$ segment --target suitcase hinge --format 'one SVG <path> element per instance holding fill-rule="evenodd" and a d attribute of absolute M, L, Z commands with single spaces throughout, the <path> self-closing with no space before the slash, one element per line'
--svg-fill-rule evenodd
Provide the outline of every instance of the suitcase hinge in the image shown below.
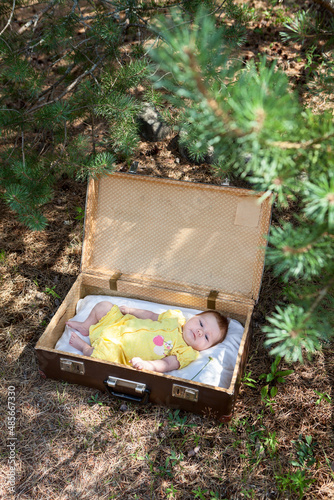
<path fill-rule="evenodd" d="M 121 276 L 122 274 L 121 272 L 117 272 L 113 274 L 109 281 L 109 286 L 111 291 L 112 290 L 117 291 L 117 282 Z"/>
<path fill-rule="evenodd" d="M 215 310 L 216 308 L 216 300 L 218 296 L 219 292 L 215 290 L 211 290 L 207 298 L 207 309 Z"/>
<path fill-rule="evenodd" d="M 172 391 L 172 395 L 173 397 L 177 397 L 191 401 L 197 402 L 198 400 L 199 391 L 196 389 L 194 389 L 187 387 L 175 384 L 173 384 Z"/>
<path fill-rule="evenodd" d="M 82 375 L 85 373 L 85 368 L 84 363 L 79 361 L 67 359 L 65 358 L 60 358 L 60 369 L 67 372 L 74 373 Z"/>

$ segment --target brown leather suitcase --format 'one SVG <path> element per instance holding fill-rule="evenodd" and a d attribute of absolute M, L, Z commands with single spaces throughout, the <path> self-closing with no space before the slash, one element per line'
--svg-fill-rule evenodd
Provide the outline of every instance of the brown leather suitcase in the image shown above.
<path fill-rule="evenodd" d="M 246 189 L 171 180 L 130 174 L 115 173 L 97 180 L 90 180 L 87 193 L 84 242 L 80 274 L 37 344 L 36 349 L 41 375 L 91 387 L 104 391 L 108 390 L 112 396 L 142 403 L 150 402 L 202 414 L 206 414 L 227 422 L 231 417 L 246 363 L 250 341 L 252 312 L 258 298 L 262 278 L 266 241 L 271 215 L 271 201 L 267 198 L 260 203 L 260 194 Z M 79 299 L 91 294 L 127 297 L 146 300 L 158 303 L 204 310 L 215 308 L 228 316 L 241 322 L 245 327 L 231 383 L 227 389 L 189 381 L 165 374 L 142 371 L 113 363 L 55 350 L 55 344 L 62 334 L 66 321 L 75 315 L 75 308 Z"/>

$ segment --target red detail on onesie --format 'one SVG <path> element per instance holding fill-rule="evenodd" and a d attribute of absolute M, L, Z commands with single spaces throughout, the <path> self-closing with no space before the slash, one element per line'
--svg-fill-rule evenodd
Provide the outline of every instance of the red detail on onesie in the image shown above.
<path fill-rule="evenodd" d="M 164 342 L 164 338 L 161 335 L 157 335 L 159 336 L 154 337 L 153 342 L 156 346 L 162 346 Z"/>

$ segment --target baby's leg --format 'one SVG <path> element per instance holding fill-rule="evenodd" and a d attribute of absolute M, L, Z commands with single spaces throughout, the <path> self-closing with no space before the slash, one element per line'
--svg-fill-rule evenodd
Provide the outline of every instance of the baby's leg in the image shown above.
<path fill-rule="evenodd" d="M 94 348 L 88 344 L 83 340 L 74 332 L 72 332 L 71 335 L 69 342 L 70 345 L 79 350 L 86 356 L 91 356 L 92 352 L 93 352 Z"/>
<path fill-rule="evenodd" d="M 90 326 L 98 323 L 102 317 L 103 317 L 110 311 L 113 306 L 113 304 L 107 301 L 102 301 L 94 306 L 86 320 L 82 322 L 70 320 L 66 322 L 66 325 L 79 331 L 82 335 L 87 336 L 89 335 L 89 330 Z"/>

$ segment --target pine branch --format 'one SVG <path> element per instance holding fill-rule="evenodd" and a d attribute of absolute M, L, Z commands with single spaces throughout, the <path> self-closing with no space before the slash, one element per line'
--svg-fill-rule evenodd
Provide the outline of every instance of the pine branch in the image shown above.
<path fill-rule="evenodd" d="M 298 142 L 280 141 L 268 141 L 267 144 L 271 146 L 278 147 L 282 149 L 304 149 L 311 148 L 333 137 L 334 137 L 334 132 L 329 133 L 323 136 L 307 141 Z"/>
<path fill-rule="evenodd" d="M 13 3 L 12 10 L 7 23 L 3 29 L 0 33 L 0 37 L 8 27 L 10 25 L 14 12 L 15 8 L 16 0 L 13 0 Z"/>
<path fill-rule="evenodd" d="M 76 87 L 81 81 L 83 79 L 89 74 L 92 74 L 93 72 L 105 58 L 105 56 L 103 56 L 89 69 L 88 69 L 83 73 L 76 78 L 71 84 L 67 86 L 65 90 L 56 98 L 51 101 L 46 102 L 42 104 L 34 106 L 28 110 L 28 113 L 32 113 L 38 109 L 51 104 L 57 102 L 62 99 L 62 98 Z"/>
<path fill-rule="evenodd" d="M 29 21 L 18 30 L 18 33 L 21 34 L 25 32 L 30 26 L 34 25 L 34 28 L 36 28 L 38 22 L 44 14 L 48 12 L 57 2 L 57 0 L 51 0 L 50 4 L 48 4 L 46 8 L 39 13 L 37 14 Z"/>
<path fill-rule="evenodd" d="M 68 75 L 73 69 L 75 66 L 74 62 L 73 64 L 72 64 L 68 67 L 62 77 L 60 78 L 53 84 L 46 89 L 40 94 L 39 95 L 36 100 L 37 102 L 40 101 L 43 96 L 50 92 L 54 91 L 55 88 L 59 86 L 62 81 L 65 80 Z"/>
<path fill-rule="evenodd" d="M 311 317 L 313 313 L 320 303 L 323 300 L 330 290 L 334 283 L 334 277 L 332 277 L 329 281 L 326 286 L 319 291 L 316 299 L 309 310 L 307 314 L 307 318 L 305 319 L 307 320 Z"/>
<path fill-rule="evenodd" d="M 238 128 L 231 128 L 231 121 L 228 115 L 225 113 L 223 111 L 217 102 L 209 93 L 206 87 L 203 82 L 203 78 L 201 74 L 199 66 L 197 63 L 196 57 L 192 51 L 187 47 L 183 48 L 184 53 L 188 55 L 189 59 L 189 66 L 192 71 L 198 90 L 202 95 L 206 99 L 209 106 L 214 113 L 217 118 L 223 122 L 228 131 L 237 137 L 243 137 L 248 135 L 255 131 L 259 131 L 262 127 L 264 120 L 264 113 L 259 113 L 258 118 L 258 126 L 252 128 L 249 132 L 245 132 Z M 223 136 L 228 132 L 219 135 Z"/>

